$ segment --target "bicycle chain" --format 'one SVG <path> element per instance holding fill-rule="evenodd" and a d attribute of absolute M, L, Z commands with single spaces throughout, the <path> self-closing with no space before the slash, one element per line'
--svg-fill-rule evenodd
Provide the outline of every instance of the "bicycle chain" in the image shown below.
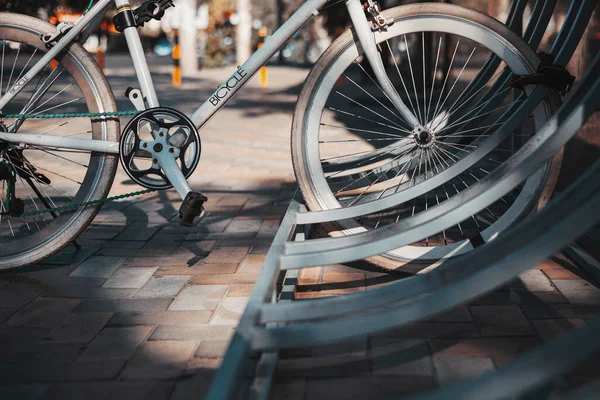
<path fill-rule="evenodd" d="M 89 113 L 70 113 L 48 114 L 9 114 L 5 115 L 0 112 L 0 118 L 21 119 L 40 119 L 63 118 L 97 117 L 108 117 L 117 116 L 136 115 L 140 113 L 140 111 L 117 111 L 115 112 Z M 90 205 L 95 205 L 116 200 L 132 197 L 148 193 L 154 192 L 154 189 L 147 189 L 128 193 L 111 197 L 108 197 L 95 200 L 46 209 L 41 209 L 24 213 L 19 216 L 24 217 L 38 215 L 46 213 L 58 212 L 71 210 Z"/>

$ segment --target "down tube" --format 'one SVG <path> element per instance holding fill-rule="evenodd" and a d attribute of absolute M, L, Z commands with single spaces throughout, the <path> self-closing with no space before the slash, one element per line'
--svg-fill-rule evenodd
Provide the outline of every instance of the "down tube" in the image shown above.
<path fill-rule="evenodd" d="M 268 39 L 262 47 L 258 50 L 227 79 L 192 115 L 191 119 L 195 126 L 199 129 L 215 115 L 254 75 L 260 67 L 267 63 L 270 58 L 277 52 L 293 34 L 297 31 L 314 15 L 318 15 L 318 9 L 322 7 L 329 0 L 308 0 Z"/>

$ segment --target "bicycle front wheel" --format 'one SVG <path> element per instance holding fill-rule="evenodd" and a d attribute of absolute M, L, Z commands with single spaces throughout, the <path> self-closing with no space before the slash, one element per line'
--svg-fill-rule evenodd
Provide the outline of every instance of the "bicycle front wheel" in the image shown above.
<path fill-rule="evenodd" d="M 396 222 L 423 212 L 468 188 L 511 157 L 551 117 L 559 102 L 557 94 L 548 92 L 542 102 L 511 131 L 500 129 L 526 99 L 526 94 L 511 88 L 509 84 L 514 76 L 534 73 L 539 63 L 537 56 L 524 41 L 499 22 L 485 15 L 458 6 L 442 4 L 417 4 L 385 10 L 384 16 L 394 23 L 384 31 L 374 33 L 380 53 L 387 66 L 388 76 L 403 100 L 428 133 L 417 136 L 380 88 L 352 32 L 348 30 L 325 52 L 309 75 L 298 102 L 292 127 L 292 158 L 296 177 L 309 210 L 325 210 L 364 204 L 374 204 L 390 195 L 400 200 L 393 206 L 328 226 L 331 235 L 348 235 Z M 526 214 L 544 205 L 553 191 L 561 161 L 560 155 L 524 183 L 515 182 L 514 191 L 453 227 L 440 227 L 440 234 L 367 260 L 383 268 L 411 267 L 417 269 L 467 252 L 491 240 Z"/>
<path fill-rule="evenodd" d="M 118 156 L 112 155 L 29 145 L 18 145 L 0 141 L 0 162 L 4 173 L 0 185 L 0 270 L 22 266 L 37 262 L 57 252 L 71 242 L 94 218 L 102 205 L 89 206 L 75 210 L 24 216 L 18 208 L 10 205 L 10 199 L 17 198 L 23 203 L 25 214 L 41 210 L 103 198 L 108 194 L 118 165 Z M 58 117 L 57 114 L 115 112 L 116 106 L 110 87 L 94 60 L 79 43 L 69 45 L 57 60 L 56 65 L 49 65 L 24 88 L 0 113 L 0 130 L 9 133 L 49 135 L 94 140 L 118 141 L 120 129 L 118 117 Z M 55 32 L 56 28 L 48 23 L 26 16 L 10 13 L 0 13 L 0 94 L 5 94 L 47 50 L 41 36 Z M 22 118 L 23 114 L 34 115 L 48 114 L 54 118 Z"/>

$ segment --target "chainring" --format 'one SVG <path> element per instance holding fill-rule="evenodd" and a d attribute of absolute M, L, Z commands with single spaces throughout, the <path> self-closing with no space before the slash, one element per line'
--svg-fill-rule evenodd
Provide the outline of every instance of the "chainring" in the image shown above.
<path fill-rule="evenodd" d="M 128 176 L 136 183 L 149 189 L 159 190 L 171 188 L 171 183 L 160 167 L 156 154 L 162 151 L 171 153 L 176 160 L 178 165 L 186 179 L 193 173 L 199 162 L 201 151 L 201 144 L 199 135 L 193 123 L 182 113 L 174 109 L 163 107 L 156 107 L 143 111 L 137 115 L 126 125 L 120 140 L 120 157 L 121 163 Z"/>

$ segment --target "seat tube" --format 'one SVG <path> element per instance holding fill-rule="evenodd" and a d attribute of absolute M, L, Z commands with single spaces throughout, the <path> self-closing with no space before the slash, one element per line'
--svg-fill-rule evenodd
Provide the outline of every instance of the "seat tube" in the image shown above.
<path fill-rule="evenodd" d="M 158 107 L 159 103 L 145 56 L 137 27 L 133 26 L 125 28 L 123 31 L 129 50 L 140 87 L 142 93 L 149 107 Z M 128 0 L 115 0 L 115 4 L 117 8 L 117 13 L 126 12 L 131 12 L 131 7 Z"/>
<path fill-rule="evenodd" d="M 422 128 L 421 124 L 418 119 L 405 104 L 400 97 L 386 73 L 384 65 L 378 50 L 374 35 L 368 20 L 367 20 L 361 0 L 347 0 L 346 5 L 361 46 L 374 72 L 374 74 L 382 89 L 398 111 L 406 120 L 411 125 L 415 128 Z"/>

